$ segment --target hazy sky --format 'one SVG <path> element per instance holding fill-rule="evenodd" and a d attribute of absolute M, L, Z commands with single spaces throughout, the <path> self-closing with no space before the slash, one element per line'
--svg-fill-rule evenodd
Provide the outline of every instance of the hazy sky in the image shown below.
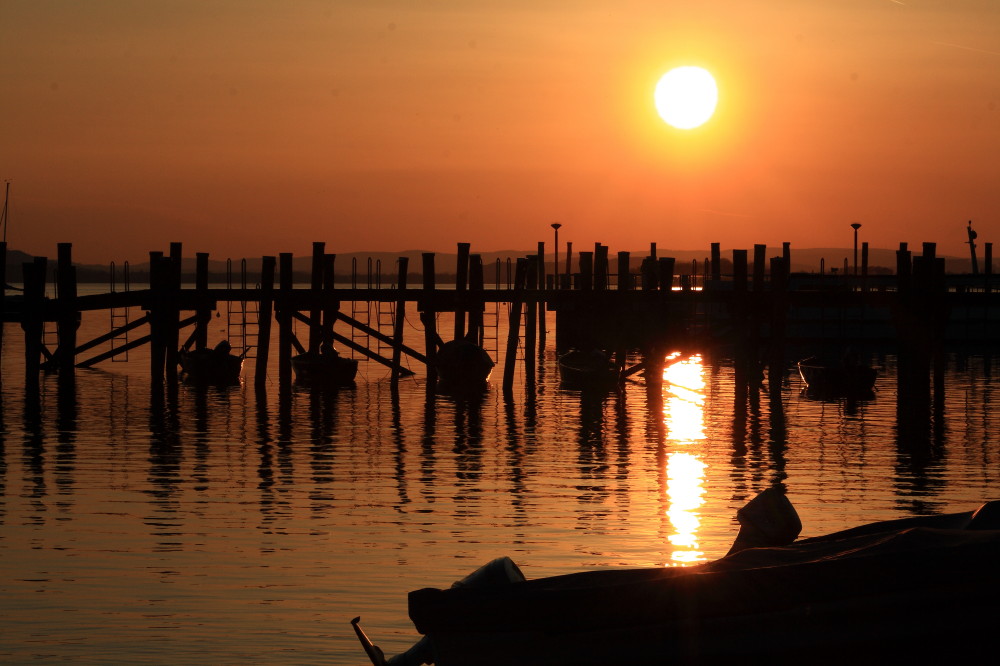
<path fill-rule="evenodd" d="M 874 248 L 936 240 L 942 252 L 964 255 L 965 223 L 972 219 L 982 241 L 997 241 L 1000 192 L 1000 4 L 992 0 L 685 1 L 455 0 L 287 0 L 4 0 L 0 7 L 0 178 L 12 180 L 9 242 L 12 247 L 54 257 L 56 241 L 72 241 L 79 261 L 141 260 L 175 240 L 217 258 L 310 252 L 310 241 L 326 240 L 328 251 L 450 249 L 461 240 L 478 250 L 527 249 L 552 238 L 551 222 L 562 222 L 560 241 L 638 251 L 654 241 L 662 248 L 739 247 L 790 240 L 793 247 L 849 246 L 855 221 Z M 656 116 L 652 90 L 663 71 L 680 64 L 703 65 L 717 78 L 721 95 L 715 118 L 695 131 L 673 130 Z"/>

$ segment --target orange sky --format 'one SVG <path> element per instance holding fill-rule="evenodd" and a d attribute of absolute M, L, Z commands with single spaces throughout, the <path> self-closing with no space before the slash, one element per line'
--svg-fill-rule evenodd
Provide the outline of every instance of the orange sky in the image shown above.
<path fill-rule="evenodd" d="M 852 222 L 862 222 L 860 238 L 879 248 L 936 240 L 941 252 L 965 256 L 965 223 L 972 219 L 982 242 L 995 242 L 1000 191 L 1000 5 L 990 0 L 803 2 L 799 0 L 693 2 L 511 0 L 471 2 L 402 0 L 262 1 L 7 0 L 0 9 L 0 178 L 12 180 L 9 243 L 18 249 L 54 257 L 56 241 L 72 241 L 78 261 L 140 260 L 173 240 L 217 258 L 310 252 L 309 242 L 322 239 L 331 252 L 416 249 L 450 251 L 461 240 L 480 250 L 528 249 L 553 237 L 548 224 L 561 221 L 560 241 L 638 251 L 654 241 L 662 248 L 695 249 L 720 241 L 724 249 L 790 241 L 794 247 L 849 246 Z M 657 118 L 651 94 L 660 74 L 677 64 L 700 65 L 715 73 L 721 93 L 717 114 L 708 124 L 687 132 L 672 129 Z"/>

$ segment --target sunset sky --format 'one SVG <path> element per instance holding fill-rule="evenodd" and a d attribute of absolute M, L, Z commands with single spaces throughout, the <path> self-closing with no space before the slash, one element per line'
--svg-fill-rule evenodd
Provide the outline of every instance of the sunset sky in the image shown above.
<path fill-rule="evenodd" d="M 6 0 L 0 7 L 0 178 L 11 180 L 9 244 L 13 248 L 54 257 L 56 241 L 72 241 L 78 261 L 140 260 L 173 240 L 217 258 L 310 252 L 310 241 L 327 241 L 328 252 L 450 250 L 461 240 L 480 250 L 527 249 L 552 240 L 551 222 L 563 223 L 560 239 L 584 246 L 600 241 L 618 250 L 707 248 L 713 240 L 728 248 L 789 241 L 794 248 L 850 246 L 852 221 L 862 223 L 860 238 L 877 248 L 936 240 L 942 253 L 966 255 L 965 224 L 972 220 L 982 242 L 1000 242 L 1000 6 L 995 0 L 685 1 L 421 0 L 262 1 Z M 714 118 L 695 130 L 675 130 L 659 120 L 652 93 L 661 74 L 677 65 L 700 65 L 718 80 L 719 104 Z"/>

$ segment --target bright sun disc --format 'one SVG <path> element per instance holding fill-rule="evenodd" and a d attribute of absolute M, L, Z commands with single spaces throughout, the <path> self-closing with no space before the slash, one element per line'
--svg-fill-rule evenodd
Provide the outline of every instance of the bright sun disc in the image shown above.
<path fill-rule="evenodd" d="M 715 80 L 709 72 L 700 67 L 686 66 L 673 69 L 662 76 L 655 89 L 654 96 L 655 105 L 660 116 L 667 124 L 679 129 L 693 129 L 707 122 L 714 113 L 718 99 L 718 90 Z"/>

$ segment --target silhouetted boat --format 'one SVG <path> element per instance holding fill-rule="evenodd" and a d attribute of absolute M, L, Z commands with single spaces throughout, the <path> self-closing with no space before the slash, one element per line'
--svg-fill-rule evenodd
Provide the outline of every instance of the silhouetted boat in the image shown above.
<path fill-rule="evenodd" d="M 181 350 L 179 358 L 184 380 L 188 383 L 210 385 L 239 385 L 244 356 L 230 354 L 228 344 L 224 347 L 218 346 L 214 349 Z"/>
<path fill-rule="evenodd" d="M 799 361 L 797 365 L 800 375 L 808 390 L 818 396 L 863 396 L 873 392 L 878 372 L 872 367 L 847 359 L 837 361 L 825 360 L 814 356 Z"/>
<path fill-rule="evenodd" d="M 321 386 L 332 387 L 349 385 L 353 383 L 358 369 L 358 360 L 344 357 L 334 350 L 324 352 L 308 352 L 292 357 L 291 364 L 298 382 L 312 386 Z"/>
<path fill-rule="evenodd" d="M 1000 502 L 990 502 L 971 512 L 877 522 L 823 536 L 799 540 L 780 546 L 754 546 L 752 542 L 768 542 L 769 520 L 745 522 L 732 552 L 721 559 L 696 566 L 590 571 L 527 581 L 507 557 L 492 562 L 449 589 L 421 589 L 409 594 L 409 615 L 423 638 L 408 651 L 387 662 L 354 620 L 355 629 L 373 664 L 499 665 L 713 663 L 835 663 L 914 660 L 918 664 L 940 659 L 952 664 L 989 654 L 995 648 L 994 625 L 1000 611 Z M 779 544 L 790 535 L 787 522 L 774 533 Z"/>
<path fill-rule="evenodd" d="M 610 388 L 618 382 L 620 377 L 619 369 L 604 352 L 596 349 L 588 352 L 577 350 L 572 350 L 558 358 L 558 366 L 561 380 L 564 386 L 577 389 L 596 388 Z"/>
<path fill-rule="evenodd" d="M 457 339 L 443 344 L 436 356 L 436 368 L 438 372 L 441 388 L 446 391 L 455 392 L 475 392 L 485 390 L 495 364 L 485 349 L 471 341 L 464 339 Z"/>

